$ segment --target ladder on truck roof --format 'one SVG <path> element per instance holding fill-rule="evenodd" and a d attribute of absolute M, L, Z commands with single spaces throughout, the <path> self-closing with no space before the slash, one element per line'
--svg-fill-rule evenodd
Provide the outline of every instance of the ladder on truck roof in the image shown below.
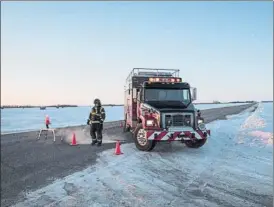
<path fill-rule="evenodd" d="M 180 70 L 178 69 L 167 69 L 149 68 L 133 68 L 133 69 L 130 73 L 126 80 L 126 82 L 130 82 L 131 81 L 133 76 L 146 77 L 152 77 L 150 76 L 159 77 L 179 77 L 179 74 Z"/>

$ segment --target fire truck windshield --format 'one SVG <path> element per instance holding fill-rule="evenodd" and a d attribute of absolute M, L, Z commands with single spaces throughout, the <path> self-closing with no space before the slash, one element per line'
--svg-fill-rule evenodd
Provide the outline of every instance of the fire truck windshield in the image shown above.
<path fill-rule="evenodd" d="M 145 102 L 180 102 L 184 104 L 184 105 L 188 105 L 191 101 L 191 97 L 189 89 L 157 89 L 153 88 L 155 89 L 145 89 L 144 98 Z"/>

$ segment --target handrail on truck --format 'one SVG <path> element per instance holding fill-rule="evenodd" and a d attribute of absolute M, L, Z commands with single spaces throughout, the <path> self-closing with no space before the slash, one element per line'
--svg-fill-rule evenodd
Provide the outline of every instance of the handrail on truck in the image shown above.
<path fill-rule="evenodd" d="M 158 75 L 158 73 L 163 72 L 168 72 L 170 73 L 172 77 L 179 77 L 179 74 L 180 70 L 178 69 L 168 69 L 152 68 L 133 68 L 129 75 L 128 76 L 126 80 L 127 83 L 133 76 L 137 75 L 141 72 L 157 72 L 157 77 Z"/>

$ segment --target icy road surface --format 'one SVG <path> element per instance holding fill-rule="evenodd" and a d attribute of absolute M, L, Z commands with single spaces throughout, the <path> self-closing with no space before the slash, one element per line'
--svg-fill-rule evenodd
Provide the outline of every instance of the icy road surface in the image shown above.
<path fill-rule="evenodd" d="M 29 193 L 26 200 L 15 206 L 58 206 L 62 207 L 73 206 L 78 207 L 99 206 L 114 207 L 127 206 L 131 207 L 136 206 L 154 207 L 165 206 L 184 207 L 191 206 L 206 206 L 210 207 L 219 206 L 237 206 L 241 207 L 264 206 L 270 207 L 273 203 L 273 187 L 272 182 L 273 169 L 272 152 L 273 130 L 268 127 L 272 126 L 273 118 L 264 115 L 273 111 L 266 112 L 265 105 L 261 104 L 254 113 L 249 112 L 231 117 L 227 120 L 213 122 L 207 126 L 212 130 L 212 135 L 206 144 L 201 149 L 190 149 L 179 143 L 165 144 L 158 144 L 153 152 L 141 152 L 136 150 L 134 144 L 124 144 L 120 147 L 125 154 L 118 156 L 113 155 L 113 150 L 103 151 L 96 165 L 80 172 L 75 173 L 63 179 L 59 180 L 39 190 Z"/>

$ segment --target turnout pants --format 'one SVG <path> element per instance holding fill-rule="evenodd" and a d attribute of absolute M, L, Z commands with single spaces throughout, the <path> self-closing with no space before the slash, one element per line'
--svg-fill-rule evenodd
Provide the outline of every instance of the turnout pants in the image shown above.
<path fill-rule="evenodd" d="M 91 125 L 90 130 L 90 134 L 92 138 L 92 142 L 95 142 L 102 143 L 102 138 L 103 124 L 98 123 L 94 123 L 92 124 Z"/>

